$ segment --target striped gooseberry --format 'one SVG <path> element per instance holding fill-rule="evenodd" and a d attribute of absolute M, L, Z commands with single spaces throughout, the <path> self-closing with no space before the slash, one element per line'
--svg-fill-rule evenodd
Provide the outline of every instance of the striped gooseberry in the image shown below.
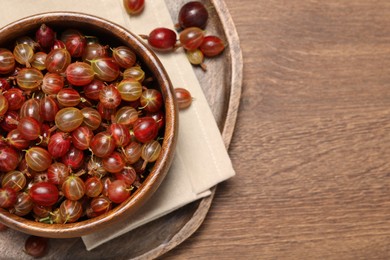
<path fill-rule="evenodd" d="M 63 187 L 61 189 L 67 199 L 75 201 L 80 199 L 84 196 L 85 192 L 85 186 L 84 181 L 78 176 L 70 174 L 67 178 L 66 178 L 61 187 Z"/>
<path fill-rule="evenodd" d="M 141 97 L 142 91 L 142 86 L 140 82 L 133 78 L 126 78 L 121 81 L 117 86 L 117 88 L 120 94 L 121 98 L 122 99 L 126 101 L 135 101 Z"/>
<path fill-rule="evenodd" d="M 82 150 L 76 148 L 75 146 L 71 145 L 71 146 L 67 152 L 62 158 L 61 156 L 61 162 L 67 166 L 74 170 L 77 169 L 78 169 L 83 165 L 84 161 L 85 154 L 84 153 Z"/>
<path fill-rule="evenodd" d="M 40 86 L 43 80 L 43 75 L 41 71 L 35 68 L 24 68 L 22 69 L 21 69 L 16 77 L 16 81 L 20 89 L 27 91 L 32 91 L 37 90 Z"/>
<path fill-rule="evenodd" d="M 42 122 L 43 120 L 41 114 L 40 108 L 40 104 L 39 100 L 35 98 L 30 98 L 32 99 L 29 99 L 23 103 L 19 111 L 19 114 L 20 118 L 29 117 L 31 117 L 35 119 L 39 122 Z"/>
<path fill-rule="evenodd" d="M 94 59 L 90 61 L 92 69 L 93 69 L 97 78 L 104 81 L 111 82 L 117 79 L 120 74 L 120 68 L 116 61 L 113 58 L 109 57 L 102 57 L 104 58 L 100 58 Z"/>
<path fill-rule="evenodd" d="M 159 156 L 161 152 L 161 145 L 158 141 L 154 140 L 148 142 L 143 144 L 142 147 L 141 152 L 141 156 L 144 161 L 142 168 L 144 169 L 145 168 L 147 163 L 156 161 Z"/>
<path fill-rule="evenodd" d="M 111 134 L 115 141 L 117 147 L 123 147 L 129 144 L 131 140 L 130 130 L 125 125 L 117 123 L 113 123 L 107 128 L 107 132 Z"/>
<path fill-rule="evenodd" d="M 115 180 L 109 184 L 108 187 L 108 197 L 112 202 L 117 203 L 121 203 L 130 197 L 131 190 L 128 186 L 124 180 Z"/>
<path fill-rule="evenodd" d="M 21 89 L 17 88 L 12 88 L 8 90 L 3 94 L 0 94 L 0 104 L 4 103 L 3 102 L 2 100 L 4 96 L 7 99 L 8 103 L 8 109 L 11 110 L 19 110 L 22 106 L 23 104 L 26 100 L 26 98 L 23 91 Z M 0 106 L 0 112 L 1 110 L 1 104 Z M 0 114 L 1 116 L 1 111 Z"/>
<path fill-rule="evenodd" d="M 12 210 L 10 211 L 16 215 L 20 216 L 24 216 L 30 213 L 31 212 L 34 205 L 34 204 L 31 197 L 30 196 L 27 192 L 20 192 L 17 194 L 17 198 Z"/>
<path fill-rule="evenodd" d="M 1 147 L 0 152 L 0 172 L 8 172 L 16 169 L 17 168 L 20 161 L 20 155 L 14 148 L 7 146 L 3 146 L 5 147 Z"/>
<path fill-rule="evenodd" d="M 102 120 L 102 118 L 100 114 L 96 109 L 90 107 L 86 107 L 80 110 L 83 116 L 83 121 L 82 125 L 84 125 L 86 126 L 93 131 L 97 129 L 98 129 L 101 124 Z"/>
<path fill-rule="evenodd" d="M 1 93 L 0 94 L 0 115 L 1 117 L 5 115 L 9 108 L 9 102 L 7 98 Z"/>
<path fill-rule="evenodd" d="M 138 119 L 139 117 L 138 113 L 136 109 L 130 106 L 125 106 L 123 107 L 122 107 L 115 113 L 113 121 L 116 123 L 124 125 L 128 127 L 132 126 Z"/>
<path fill-rule="evenodd" d="M 19 120 L 18 124 L 17 129 L 23 137 L 27 140 L 34 140 L 40 137 L 41 133 L 41 126 L 40 124 L 35 118 L 31 117 L 24 117 Z"/>
<path fill-rule="evenodd" d="M 99 132 L 99 133 L 95 135 L 92 139 L 90 143 L 90 147 L 94 155 L 102 158 L 107 157 L 112 154 L 116 147 L 115 139 L 112 136 L 112 135 L 107 132 Z"/>
<path fill-rule="evenodd" d="M 43 120 L 46 121 L 50 122 L 54 121 L 55 117 L 55 116 L 59 110 L 59 108 L 58 104 L 54 98 L 50 96 L 45 96 L 39 101 L 40 105 L 40 114 Z"/>
<path fill-rule="evenodd" d="M 120 46 L 113 49 L 112 50 L 112 55 L 115 60 L 119 66 L 126 69 L 131 67 L 135 64 L 136 60 L 136 56 L 135 52 L 128 47 L 126 46 Z"/>
<path fill-rule="evenodd" d="M 55 133 L 49 138 L 47 150 L 53 158 L 59 158 L 64 156 L 69 150 L 72 142 L 69 133 L 66 133 L 58 131 Z"/>
<path fill-rule="evenodd" d="M 85 194 L 89 197 L 96 197 L 100 195 L 103 190 L 103 186 L 102 182 L 100 178 L 96 176 L 90 176 L 85 182 Z"/>
<path fill-rule="evenodd" d="M 156 112 L 160 110 L 163 105 L 163 99 L 162 95 L 160 91 L 155 89 L 147 89 L 142 92 L 140 99 L 140 103 L 143 109 L 149 112 Z"/>
<path fill-rule="evenodd" d="M 13 54 L 17 62 L 27 67 L 31 67 L 30 62 L 33 60 L 34 52 L 33 48 L 28 44 L 24 43 L 20 44 L 16 44 L 15 48 L 14 46 Z"/>
<path fill-rule="evenodd" d="M 45 70 L 46 68 L 45 62 L 47 57 L 47 54 L 44 52 L 36 52 L 33 57 L 31 62 L 31 66 L 41 71 Z"/>
<path fill-rule="evenodd" d="M 95 101 L 99 100 L 99 94 L 101 90 L 105 85 L 103 81 L 96 79 L 95 79 L 88 84 L 84 86 L 83 85 L 83 90 L 86 97 L 92 100 L 96 100 Z"/>
<path fill-rule="evenodd" d="M 79 31 L 75 29 L 66 29 L 61 35 L 61 40 L 65 45 L 71 56 L 76 58 L 78 57 L 82 57 L 83 54 L 87 44 L 85 36 Z"/>
<path fill-rule="evenodd" d="M 67 107 L 58 111 L 55 117 L 55 124 L 57 128 L 64 132 L 71 132 L 81 125 L 83 123 L 83 119 L 84 119 L 83 115 L 79 109 L 72 107 Z"/>
<path fill-rule="evenodd" d="M 99 94 L 99 98 L 100 102 L 105 108 L 109 109 L 113 109 L 117 108 L 120 104 L 122 100 L 121 95 L 117 88 L 114 85 L 110 84 L 112 85 L 105 86 L 102 88 Z"/>
<path fill-rule="evenodd" d="M 84 62 L 74 62 L 69 65 L 66 70 L 66 77 L 69 83 L 76 86 L 82 86 L 91 83 L 94 78 L 94 72 L 89 64 L 88 64 Z"/>
<path fill-rule="evenodd" d="M 8 133 L 5 139 L 5 140 L 8 144 L 9 145 L 18 150 L 22 150 L 27 149 L 30 145 L 30 140 L 28 140 L 22 135 L 18 129 L 14 129 L 9 132 Z"/>
<path fill-rule="evenodd" d="M 67 199 L 62 202 L 59 208 L 59 211 L 62 221 L 63 219 L 63 223 L 73 223 L 75 222 L 82 216 L 83 212 L 83 207 L 81 203 L 79 201 L 75 200 L 71 200 Z"/>
<path fill-rule="evenodd" d="M 65 48 L 57 48 L 59 49 L 54 49 L 49 52 L 46 59 L 45 64 L 46 67 L 49 72 L 54 73 L 63 73 L 65 72 L 67 67 L 71 62 L 71 56 L 67 49 Z"/>
<path fill-rule="evenodd" d="M 71 139 L 72 143 L 77 149 L 82 150 L 86 150 L 89 148 L 91 140 L 92 139 L 94 135 L 91 129 L 86 126 L 81 126 L 77 128 L 71 133 Z"/>
<path fill-rule="evenodd" d="M 37 42 L 41 47 L 45 49 L 49 49 L 54 45 L 54 41 L 56 37 L 56 34 L 54 30 L 50 27 L 45 24 L 41 24 L 41 25 L 37 31 L 36 30 L 35 37 Z"/>
<path fill-rule="evenodd" d="M 13 53 L 9 50 L 4 48 L 0 48 L 0 74 L 6 74 L 10 73 L 14 70 L 16 62 Z"/>
<path fill-rule="evenodd" d="M 1 185 L 2 183 L 2 187 L 8 187 L 13 189 L 18 192 L 19 191 L 23 189 L 26 186 L 27 182 L 26 176 L 25 176 L 23 172 L 16 170 L 8 172 L 3 176 L 2 180 Z"/>
<path fill-rule="evenodd" d="M 4 188 L 0 188 L 0 207 L 3 208 L 9 208 L 13 207 L 16 202 L 17 198 L 17 192 L 11 188 L 7 187 L 2 187 Z"/>
<path fill-rule="evenodd" d="M 175 88 L 174 91 L 175 96 L 178 106 L 179 109 L 185 109 L 189 107 L 192 103 L 192 98 L 191 94 L 187 89 L 181 88 Z"/>
<path fill-rule="evenodd" d="M 73 107 L 77 106 L 80 102 L 81 101 L 81 97 L 78 91 L 72 88 L 62 88 L 57 94 L 57 100 L 59 104 L 65 107 Z"/>
<path fill-rule="evenodd" d="M 64 77 L 57 73 L 46 73 L 43 79 L 41 88 L 44 93 L 48 95 L 54 95 L 58 93 L 64 86 Z"/>
<path fill-rule="evenodd" d="M 49 182 L 50 182 L 56 185 L 62 185 L 62 184 L 66 179 L 69 175 L 70 171 L 70 168 L 64 164 L 60 162 L 56 162 L 52 164 L 51 164 L 47 170 L 47 175 Z"/>
<path fill-rule="evenodd" d="M 108 46 L 102 46 L 101 44 L 97 43 L 89 43 L 91 44 L 87 44 L 87 45 L 82 56 L 82 60 L 87 63 L 89 64 L 91 60 L 93 60 L 99 58 L 106 57 L 108 53 L 107 54 L 107 50 Z"/>
<path fill-rule="evenodd" d="M 197 27 L 189 27 L 180 32 L 179 36 L 179 40 L 181 44 L 184 49 L 192 51 L 198 48 L 202 43 L 205 35 L 203 30 Z"/>
<path fill-rule="evenodd" d="M 145 78 L 145 73 L 143 69 L 139 66 L 134 66 L 127 69 L 123 72 L 123 77 L 124 79 L 129 78 L 133 78 L 137 80 L 138 82 L 142 83 Z"/>
<path fill-rule="evenodd" d="M 106 157 L 102 159 L 103 167 L 107 172 L 113 173 L 117 173 L 123 170 L 125 166 L 125 162 L 122 156 L 119 152 L 113 152 L 113 153 Z"/>
<path fill-rule="evenodd" d="M 52 158 L 50 154 L 46 149 L 39 147 L 35 146 L 28 149 L 25 153 L 25 159 L 28 166 L 29 167 L 33 170 L 37 172 L 42 172 L 48 169 L 51 164 L 52 160 Z"/>

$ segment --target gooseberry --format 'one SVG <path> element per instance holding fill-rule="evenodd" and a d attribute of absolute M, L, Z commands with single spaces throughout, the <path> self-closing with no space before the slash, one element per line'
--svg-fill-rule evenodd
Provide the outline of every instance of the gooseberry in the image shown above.
<path fill-rule="evenodd" d="M 80 110 L 76 108 L 72 107 L 69 107 L 59 110 L 55 117 L 55 124 L 58 128 L 59 129 L 64 132 L 71 132 L 81 125 L 83 122 L 84 117 Z"/>
<path fill-rule="evenodd" d="M 82 56 L 87 44 L 85 36 L 79 31 L 74 29 L 69 29 L 65 31 L 64 31 L 61 36 L 61 41 L 63 41 L 66 47 L 72 57 L 80 57 Z"/>
<path fill-rule="evenodd" d="M 8 172 L 16 169 L 18 166 L 20 159 L 20 155 L 14 148 L 7 146 L 0 148 L 0 172 Z"/>
<path fill-rule="evenodd" d="M 94 78 L 94 72 L 89 64 L 88 64 L 84 62 L 74 62 L 76 63 L 72 63 L 67 67 L 66 72 L 66 77 L 69 83 L 76 86 L 82 86 L 91 83 Z"/>
<path fill-rule="evenodd" d="M 53 158 L 59 158 L 65 155 L 69 150 L 72 142 L 71 143 L 71 138 L 68 133 L 66 133 L 58 131 L 59 132 L 57 132 L 51 136 L 48 142 L 48 148 L 47 146 L 48 151 Z"/>
<path fill-rule="evenodd" d="M 121 203 L 127 199 L 129 196 L 130 198 L 130 190 L 127 186 L 126 182 L 123 180 L 114 180 L 113 182 L 109 184 L 108 189 L 108 197 L 112 202 L 117 203 Z"/>
<path fill-rule="evenodd" d="M 63 223 L 73 223 L 77 221 L 82 215 L 83 213 L 83 209 L 82 205 L 79 201 L 67 199 L 62 202 L 60 206 L 59 211 L 61 218 L 63 221 Z"/>
<path fill-rule="evenodd" d="M 55 32 L 50 27 L 45 24 L 41 24 L 41 25 L 37 31 L 36 32 L 35 36 L 36 40 L 41 47 L 45 49 L 50 48 L 54 45 L 55 36 L 56 36 Z"/>
<path fill-rule="evenodd" d="M 180 42 L 182 45 L 184 49 L 192 51 L 196 49 L 202 44 L 204 37 L 204 31 L 197 27 L 189 27 L 180 32 L 179 37 Z"/>
<path fill-rule="evenodd" d="M 67 67 L 71 62 L 71 56 L 67 49 L 65 48 L 57 48 L 59 49 L 54 49 L 49 52 L 46 59 L 45 64 L 46 67 L 49 72 L 54 73 L 63 73 L 65 72 Z"/>
<path fill-rule="evenodd" d="M 85 185 L 83 180 L 79 177 L 75 175 L 71 175 L 66 178 L 62 185 L 62 189 L 61 190 L 63 191 L 64 195 L 67 199 L 75 201 L 80 199 L 84 196 L 85 192 Z"/>
<path fill-rule="evenodd" d="M 121 98 L 122 99 L 126 101 L 135 101 L 141 97 L 142 91 L 142 86 L 139 81 L 135 79 L 130 77 L 130 78 L 123 79 L 117 86 L 117 90 L 119 91 Z"/>
<path fill-rule="evenodd" d="M 200 44 L 199 48 L 206 57 L 213 57 L 219 55 L 224 50 L 225 46 L 225 45 L 221 39 L 217 36 L 211 35 L 204 37 L 204 38 L 201 45 Z"/>
<path fill-rule="evenodd" d="M 40 86 L 43 80 L 43 75 L 41 71 L 35 68 L 23 68 L 23 69 L 19 71 L 18 75 L 16 77 L 16 81 L 20 89 L 27 91 L 32 91 L 37 90 Z"/>
<path fill-rule="evenodd" d="M 149 35 L 147 36 L 141 35 L 141 37 L 146 38 L 148 42 L 149 45 L 154 49 L 158 51 L 165 52 L 172 51 L 176 48 L 177 38 L 176 32 L 168 28 L 163 27 L 159 27 L 151 31 Z"/>
<path fill-rule="evenodd" d="M 109 85 L 107 86 L 103 86 L 99 94 L 99 98 L 100 102 L 105 108 L 110 109 L 114 109 L 120 105 L 121 101 L 122 100 L 121 95 L 117 88 L 114 87 L 114 85 Z"/>
<path fill-rule="evenodd" d="M 131 15 L 135 15 L 140 14 L 143 10 L 145 5 L 145 1 L 143 0 L 123 0 L 123 4 L 127 13 Z"/>
<path fill-rule="evenodd" d="M 55 204 L 58 200 L 59 194 L 59 192 L 57 188 L 53 183 L 47 182 L 37 182 L 39 183 L 34 183 L 30 188 L 28 193 L 35 204 L 42 206 L 51 206 Z"/>
<path fill-rule="evenodd" d="M 203 29 L 205 28 L 208 20 L 208 12 L 206 8 L 201 2 L 196 1 L 192 1 L 183 5 L 179 11 L 178 17 L 179 23 L 180 28 L 197 27 Z"/>
<path fill-rule="evenodd" d="M 0 97 L 0 115 L 3 115 L 2 111 L 13 110 L 19 110 L 25 101 L 26 99 L 22 90 L 18 88 L 12 88 L 2 94 L 1 92 Z M 5 98 L 6 100 L 3 99 Z"/>
<path fill-rule="evenodd" d="M 191 93 L 187 90 L 183 88 L 175 88 L 174 91 L 175 97 L 178 104 L 179 109 L 184 109 L 188 108 L 191 104 L 192 102 L 192 98 Z"/>
<path fill-rule="evenodd" d="M 26 240 L 24 248 L 25 248 L 24 251 L 29 255 L 38 258 L 43 256 L 46 254 L 48 246 L 48 238 L 36 236 L 32 236 L 31 234 Z"/>
<path fill-rule="evenodd" d="M 136 56 L 135 52 L 128 47 L 126 46 L 121 46 L 114 48 L 112 51 L 112 55 L 115 60 L 118 64 L 119 66 L 126 69 L 131 67 L 135 64 L 136 60 Z"/>
<path fill-rule="evenodd" d="M 102 58 L 98 58 L 90 61 L 91 65 L 92 68 L 95 73 L 96 77 L 101 80 L 109 82 L 114 81 L 119 76 L 120 72 L 120 68 L 119 66 L 113 58 L 108 57 L 104 57 Z"/>
<path fill-rule="evenodd" d="M 15 60 L 14 56 L 10 50 L 4 48 L 0 48 L 0 74 L 6 74 L 10 73 L 14 70 L 15 66 Z"/>
<path fill-rule="evenodd" d="M 142 117 L 137 120 L 134 124 L 134 125 L 133 129 L 135 138 L 139 141 L 143 143 L 145 143 L 155 139 L 158 133 L 158 125 L 156 121 L 151 117 Z"/>
<path fill-rule="evenodd" d="M 30 45 L 23 43 L 22 44 L 18 44 L 14 47 L 13 54 L 17 62 L 27 67 L 31 67 L 30 63 L 33 59 L 34 52 L 32 47 Z"/>
<path fill-rule="evenodd" d="M 25 155 L 25 159 L 28 166 L 29 167 L 33 170 L 38 172 L 42 172 L 48 169 L 51 164 L 52 160 L 52 158 L 50 154 L 47 150 L 40 147 L 31 147 L 26 151 Z"/>
<path fill-rule="evenodd" d="M 116 145 L 115 139 L 112 136 L 112 135 L 107 132 L 99 132 L 99 133 L 95 135 L 92 139 L 90 143 L 90 147 L 94 155 L 103 158 L 108 156 L 112 154 L 115 149 Z"/>

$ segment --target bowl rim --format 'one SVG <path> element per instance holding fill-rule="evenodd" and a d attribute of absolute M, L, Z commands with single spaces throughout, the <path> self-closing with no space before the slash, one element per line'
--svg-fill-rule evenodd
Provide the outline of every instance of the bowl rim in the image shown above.
<path fill-rule="evenodd" d="M 38 222 L 21 217 L 11 213 L 7 210 L 0 208 L 0 221 L 12 228 L 28 234 L 56 238 L 65 238 L 78 237 L 89 234 L 95 231 L 100 230 L 115 222 L 115 223 L 120 221 L 137 211 L 154 193 L 160 185 L 167 174 L 170 166 L 173 160 L 178 133 L 178 109 L 174 94 L 173 87 L 167 72 L 159 59 L 152 49 L 145 44 L 143 40 L 127 29 L 116 23 L 97 16 L 80 12 L 61 11 L 57 12 L 46 12 L 24 17 L 8 24 L 0 29 L 0 35 L 6 35 L 11 34 L 16 30 L 23 30 L 22 26 L 28 23 L 31 28 L 31 23 L 35 23 L 37 29 L 41 23 L 50 24 L 59 20 L 70 21 L 88 26 L 100 26 L 98 29 L 108 34 L 112 34 L 122 37 L 121 41 L 131 45 L 131 47 L 137 52 L 137 57 L 141 57 L 143 64 L 147 66 L 149 70 L 154 71 L 154 77 L 161 89 L 162 94 L 164 98 L 165 116 L 165 128 L 161 153 L 154 165 L 148 176 L 144 181 L 141 187 L 134 192 L 126 201 L 118 205 L 108 212 L 96 217 L 78 222 L 62 224 L 48 224 Z"/>

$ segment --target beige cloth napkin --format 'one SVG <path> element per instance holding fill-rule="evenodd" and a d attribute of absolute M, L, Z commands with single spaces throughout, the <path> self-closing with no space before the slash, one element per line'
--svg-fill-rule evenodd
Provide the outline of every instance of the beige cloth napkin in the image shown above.
<path fill-rule="evenodd" d="M 213 115 L 191 66 L 181 50 L 167 55 L 158 54 L 170 77 L 174 87 L 183 87 L 188 89 L 196 99 L 190 108 L 179 113 L 179 137 L 174 161 L 166 178 L 158 190 L 142 209 L 127 220 L 110 227 L 109 230 L 104 230 L 82 237 L 84 243 L 87 249 L 90 250 L 112 239 L 173 211 L 200 198 L 210 195 L 210 188 L 234 175 L 235 173 L 221 137 Z M 136 34 L 147 34 L 156 27 L 164 27 L 173 28 L 173 23 L 164 1 L 160 0 L 147 1 L 145 9 L 141 16 L 133 17 L 128 16 L 122 6 L 122 0 L 53 0 L 49 1 L 39 0 L 20 0 L 16 1 L 0 0 L 1 5 L 0 14 L 0 27 L 18 19 L 33 14 L 51 11 L 76 11 L 99 16 L 112 21 L 125 27 Z"/>

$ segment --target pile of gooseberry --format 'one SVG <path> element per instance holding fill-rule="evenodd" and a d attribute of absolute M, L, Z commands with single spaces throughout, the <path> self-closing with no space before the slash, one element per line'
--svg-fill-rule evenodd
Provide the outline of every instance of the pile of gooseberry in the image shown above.
<path fill-rule="evenodd" d="M 225 44 L 221 38 L 215 35 L 206 35 L 205 30 L 209 16 L 207 9 L 200 1 L 189 1 L 180 8 L 178 16 L 178 22 L 174 28 L 179 32 L 178 38 L 176 31 L 169 28 L 163 27 L 155 28 L 147 35 L 141 35 L 142 38 L 147 39 L 148 44 L 155 50 L 161 52 L 167 52 L 174 51 L 180 47 L 184 49 L 187 57 L 191 64 L 200 66 L 203 70 L 207 69 L 203 59 L 217 56 L 221 54 L 225 48 Z"/>
<path fill-rule="evenodd" d="M 205 56 L 211 57 L 219 55 L 223 51 L 225 47 L 221 39 L 215 36 L 205 36 L 202 30 L 206 27 L 208 16 L 207 10 L 203 4 L 199 2 L 192 1 L 182 6 L 179 16 L 179 22 L 176 26 L 177 31 L 185 28 L 183 32 L 180 33 L 180 43 L 177 43 L 177 37 L 175 31 L 163 27 L 154 29 L 149 35 L 140 35 L 142 38 L 147 39 L 150 46 L 155 50 L 161 52 L 167 52 L 172 51 L 181 46 L 186 51 L 187 57 L 191 64 L 200 66 L 205 72 L 206 66 L 203 62 Z M 186 109 L 192 104 L 192 97 L 189 91 L 183 88 L 175 88 L 174 93 L 177 101 L 179 109 Z M 123 5 L 126 11 L 130 15 L 138 15 L 143 12 L 145 5 L 145 0 L 123 0 Z"/>
<path fill-rule="evenodd" d="M 162 93 L 154 83 L 153 78 L 138 59 L 136 54 L 130 47 L 121 45 L 107 45 L 94 36 L 87 36 L 82 31 L 72 28 L 57 31 L 43 23 L 33 34 L 17 38 L 10 46 L 0 48 L 0 207 L 12 213 L 29 219 L 46 223 L 71 223 L 98 216 L 110 210 L 127 199 L 142 184 L 160 153 L 165 121 L 164 104 Z"/>

